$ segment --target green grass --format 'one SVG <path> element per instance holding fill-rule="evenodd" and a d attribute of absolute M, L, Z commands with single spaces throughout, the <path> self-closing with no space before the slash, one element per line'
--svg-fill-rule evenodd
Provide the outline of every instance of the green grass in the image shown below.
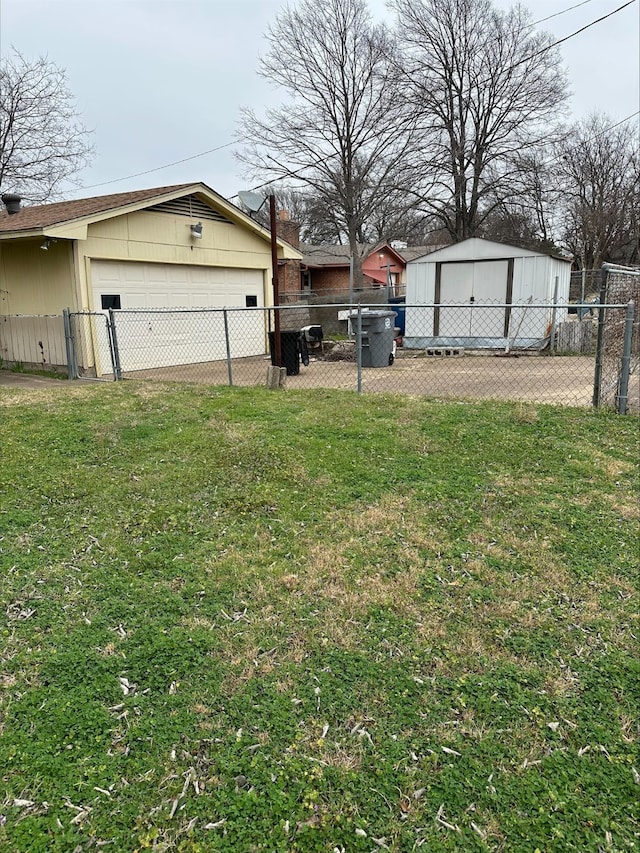
<path fill-rule="evenodd" d="M 72 385 L 61 393 L 0 389 L 0 559 L 2 567 L 2 666 L 0 672 L 0 847 L 9 851 L 139 850 L 218 851 L 523 851 L 622 851 L 639 850 L 637 728 L 638 422 L 604 413 L 528 405 L 445 403 L 391 395 L 148 386 L 125 383 L 106 387 Z"/>

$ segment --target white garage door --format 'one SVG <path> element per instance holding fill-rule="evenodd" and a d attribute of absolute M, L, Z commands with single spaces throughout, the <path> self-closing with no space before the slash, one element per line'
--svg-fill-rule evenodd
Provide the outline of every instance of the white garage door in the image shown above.
<path fill-rule="evenodd" d="M 219 311 L 193 310 L 226 307 L 263 307 L 263 273 L 257 270 L 129 262 L 93 261 L 91 267 L 94 305 L 96 310 L 121 309 L 116 316 L 116 330 L 122 370 L 129 371 L 226 359 L 226 343 L 223 313 Z M 228 311 L 227 316 L 232 358 L 263 354 L 265 350 L 265 317 L 262 311 Z M 110 357 L 106 343 L 100 346 L 99 357 L 103 372 L 110 372 Z"/>

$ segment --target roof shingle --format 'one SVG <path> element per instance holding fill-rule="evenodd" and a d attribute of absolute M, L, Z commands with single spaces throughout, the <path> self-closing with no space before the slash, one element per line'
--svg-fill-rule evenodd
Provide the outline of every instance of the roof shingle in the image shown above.
<path fill-rule="evenodd" d="M 10 215 L 4 209 L 0 214 L 0 232 L 14 232 L 45 228 L 93 215 L 110 211 L 127 205 L 154 199 L 165 194 L 193 186 L 193 184 L 181 184 L 177 185 L 134 191 L 34 206 L 23 207 L 18 213 Z"/>

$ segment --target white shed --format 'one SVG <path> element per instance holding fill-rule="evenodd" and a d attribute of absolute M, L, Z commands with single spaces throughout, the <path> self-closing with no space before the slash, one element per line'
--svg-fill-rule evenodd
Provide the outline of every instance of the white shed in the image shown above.
<path fill-rule="evenodd" d="M 471 238 L 407 262 L 406 308 L 404 345 L 408 348 L 448 347 L 493 348 L 515 347 L 522 348 L 543 347 L 551 331 L 554 303 L 563 307 L 555 311 L 557 323 L 565 319 L 569 296 L 571 260 L 478 238 Z"/>

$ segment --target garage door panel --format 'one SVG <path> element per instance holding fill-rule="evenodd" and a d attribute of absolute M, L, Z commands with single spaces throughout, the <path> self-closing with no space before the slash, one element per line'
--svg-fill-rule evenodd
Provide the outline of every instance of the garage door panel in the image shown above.
<path fill-rule="evenodd" d="M 226 359 L 226 346 L 223 315 L 214 311 L 198 314 L 197 309 L 244 306 L 248 295 L 255 297 L 259 307 L 263 306 L 262 271 L 212 267 L 179 266 L 147 263 L 94 261 L 92 265 L 92 280 L 95 307 L 100 310 L 102 294 L 121 295 L 121 312 L 117 316 L 117 332 L 122 370 L 129 371 Z M 265 350 L 265 318 L 263 312 L 230 312 L 228 316 L 232 353 L 233 357 L 263 354 Z M 126 309 L 175 309 L 169 313 L 135 315 Z M 110 364 L 109 352 L 100 352 L 100 363 Z M 196 309 L 188 312 L 179 309 Z"/>

